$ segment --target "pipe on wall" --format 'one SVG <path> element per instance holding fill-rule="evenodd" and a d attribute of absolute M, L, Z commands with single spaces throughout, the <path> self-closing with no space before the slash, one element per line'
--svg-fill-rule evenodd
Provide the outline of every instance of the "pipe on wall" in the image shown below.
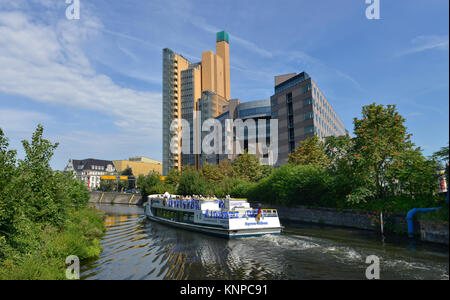
<path fill-rule="evenodd" d="M 423 212 L 435 211 L 436 210 L 442 209 L 442 207 L 436 207 L 432 208 L 414 208 L 408 212 L 406 220 L 407 220 L 408 230 L 408 236 L 411 238 L 415 237 L 414 236 L 414 224 L 413 219 L 414 221 L 414 216 L 416 213 Z"/>

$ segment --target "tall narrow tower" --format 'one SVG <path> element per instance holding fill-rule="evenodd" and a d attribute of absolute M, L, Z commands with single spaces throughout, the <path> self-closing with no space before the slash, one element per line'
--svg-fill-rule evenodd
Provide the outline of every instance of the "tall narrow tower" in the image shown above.
<path fill-rule="evenodd" d="M 224 95 L 226 99 L 230 99 L 230 65 L 229 42 L 229 34 L 225 31 L 221 31 L 216 34 L 216 52 L 217 56 L 221 57 L 223 62 L 223 68 L 224 88 Z"/>
<path fill-rule="evenodd" d="M 229 53 L 229 37 L 227 32 L 223 31 L 216 34 L 216 53 L 209 51 L 203 52 L 201 62 L 192 63 L 182 56 L 167 48 L 163 49 L 163 79 L 162 83 L 163 91 L 162 95 L 163 105 L 163 171 L 163 175 L 167 175 L 170 169 L 174 168 L 181 170 L 183 164 L 198 165 L 198 157 L 188 153 L 181 153 L 183 143 L 181 135 L 182 129 L 180 120 L 187 120 L 191 126 L 191 151 L 196 140 L 192 138 L 194 127 L 193 123 L 195 111 L 200 110 L 207 111 L 207 115 L 212 118 L 216 117 L 222 113 L 222 108 L 228 104 L 227 100 L 230 99 L 230 76 Z M 178 128 L 171 122 L 175 120 L 179 121 Z M 202 109 L 198 108 L 201 98 Z M 207 96 L 203 97 L 203 92 L 207 92 Z"/>

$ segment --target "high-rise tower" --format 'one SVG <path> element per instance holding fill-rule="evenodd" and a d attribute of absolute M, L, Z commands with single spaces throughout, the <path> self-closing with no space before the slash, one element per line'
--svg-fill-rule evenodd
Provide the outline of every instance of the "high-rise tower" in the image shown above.
<path fill-rule="evenodd" d="M 173 120 L 177 119 L 179 120 L 183 119 L 188 121 L 191 127 L 191 152 L 193 148 L 192 144 L 197 142 L 193 139 L 194 122 L 193 121 L 194 111 L 200 110 L 198 103 L 203 93 L 207 91 L 212 93 L 218 97 L 206 97 L 202 102 L 204 109 L 209 101 L 215 101 L 214 99 L 222 99 L 218 105 L 226 105 L 227 101 L 230 97 L 230 77 L 229 36 L 227 32 L 223 31 L 216 34 L 216 54 L 212 51 L 206 51 L 202 53 L 202 61 L 195 63 L 190 62 L 180 54 L 176 54 L 171 49 L 163 49 L 163 134 L 163 175 L 167 175 L 171 168 L 175 168 L 181 170 L 182 165 L 189 164 L 198 166 L 198 160 L 192 154 L 182 155 L 181 152 L 182 143 L 181 134 L 181 127 L 175 128 L 170 128 Z M 218 107 L 217 112 L 209 117 L 216 117 L 222 112 Z M 172 137 L 175 137 L 176 143 L 173 143 Z"/>
<path fill-rule="evenodd" d="M 221 57 L 223 64 L 223 70 L 224 90 L 224 96 L 226 99 L 230 99 L 230 68 L 229 45 L 229 36 L 226 31 L 222 31 L 216 34 L 216 52 L 217 56 Z"/>

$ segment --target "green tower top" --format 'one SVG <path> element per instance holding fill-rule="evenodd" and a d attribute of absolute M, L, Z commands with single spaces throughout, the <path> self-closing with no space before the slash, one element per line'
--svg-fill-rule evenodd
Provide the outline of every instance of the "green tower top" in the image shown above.
<path fill-rule="evenodd" d="M 227 41 L 225 42 L 229 43 L 229 34 L 225 31 L 221 31 L 216 34 L 216 42 Z"/>

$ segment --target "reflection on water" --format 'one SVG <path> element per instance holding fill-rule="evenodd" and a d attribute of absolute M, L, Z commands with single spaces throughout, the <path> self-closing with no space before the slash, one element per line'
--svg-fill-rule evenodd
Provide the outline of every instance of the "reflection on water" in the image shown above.
<path fill-rule="evenodd" d="M 149 221 L 144 217 L 142 208 L 116 205 L 97 205 L 106 214 L 105 225 L 108 229 L 101 243 L 103 251 L 99 258 L 82 266 L 82 279 L 262 279 L 365 279 L 366 257 L 370 255 L 378 255 L 381 263 L 381 279 L 448 279 L 448 247 L 424 245 L 409 245 L 407 241 L 381 242 L 376 234 L 360 231 L 313 227 L 297 228 L 289 227 L 279 236 L 268 236 L 229 240 L 173 228 Z"/>

